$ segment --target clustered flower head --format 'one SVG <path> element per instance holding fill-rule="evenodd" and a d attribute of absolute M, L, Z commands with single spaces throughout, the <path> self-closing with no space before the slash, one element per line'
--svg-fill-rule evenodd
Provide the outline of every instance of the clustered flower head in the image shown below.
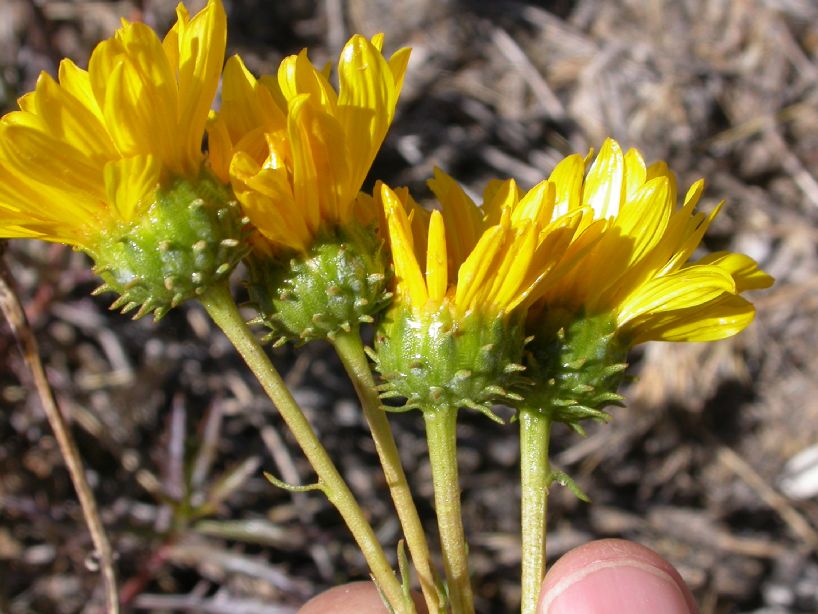
<path fill-rule="evenodd" d="M 439 203 L 431 212 L 419 206 L 406 191 L 378 183 L 372 197 L 359 192 L 394 116 L 409 57 L 408 48 L 385 58 L 382 37 L 352 36 L 337 63 L 338 88 L 331 84 L 331 67 L 316 69 L 304 52 L 285 58 L 276 75 L 254 77 L 236 55 L 223 64 L 227 22 L 221 2 L 212 0 L 192 19 L 180 4 L 176 23 L 162 41 L 144 24 L 127 23 L 94 50 L 87 71 L 64 59 L 57 81 L 43 72 L 34 91 L 19 100 L 20 109 L 0 119 L 0 233 L 5 237 L 30 237 L 70 244 L 91 254 L 106 289 L 121 294 L 114 306 L 158 314 L 227 277 L 240 257 L 248 256 L 250 293 L 272 335 L 305 341 L 351 331 L 389 307 L 377 335 L 378 362 L 389 394 L 407 398 L 407 406 L 455 405 L 488 409 L 493 402 L 517 399 L 521 371 L 536 392 L 559 396 L 563 376 L 609 403 L 617 377 L 604 385 L 566 374 L 565 361 L 587 372 L 590 357 L 601 357 L 602 380 L 619 373 L 628 347 L 649 340 L 696 341 L 720 339 L 737 333 L 751 322 L 754 308 L 740 293 L 773 283 L 747 256 L 720 251 L 689 262 L 720 205 L 709 216 L 695 210 L 704 185 L 696 181 L 678 207 L 676 180 L 663 162 L 647 166 L 636 149 L 623 154 L 618 144 L 608 139 L 593 162 L 574 154 L 559 163 L 548 178 L 524 194 L 513 180 L 489 181 L 479 207 L 453 179 L 439 169 L 428 183 Z M 597 409 L 587 395 L 567 405 Z M 222 76 L 221 108 L 210 109 Z M 208 151 L 201 148 L 207 130 Z"/>
<path fill-rule="evenodd" d="M 376 409 L 379 401 L 360 345 L 359 325 L 377 323 L 372 359 L 384 380 L 377 390 L 425 413 L 436 491 L 446 487 L 437 504 L 458 515 L 454 421 L 459 408 L 472 408 L 500 421 L 491 408 L 499 402 L 514 406 L 522 420 L 562 421 L 580 431 L 583 419 L 606 419 L 605 406 L 621 402 L 618 392 L 630 347 L 646 341 L 712 341 L 735 335 L 751 323 L 755 309 L 742 293 L 771 286 L 773 280 L 748 256 L 727 252 L 695 254 L 721 203 L 708 215 L 696 209 L 704 184 L 697 180 L 679 200 L 676 180 L 663 161 L 647 165 L 639 152 L 607 139 L 596 156 L 567 155 L 550 175 L 526 192 L 512 179 L 489 181 L 478 205 L 454 179 L 438 168 L 428 183 L 437 202 L 422 208 L 407 190 L 377 182 L 371 195 L 361 191 L 393 119 L 409 59 L 408 48 L 385 57 L 383 36 L 353 36 L 342 49 L 336 69 L 314 67 L 304 50 L 283 60 L 276 75 L 253 76 L 237 55 L 224 62 L 227 20 L 220 0 L 212 0 L 192 18 L 180 3 L 175 24 L 162 41 L 147 25 L 126 22 L 92 53 L 87 71 L 64 59 L 56 80 L 43 72 L 34 91 L 19 98 L 19 109 L 0 118 L 0 238 L 34 238 L 67 244 L 88 253 L 104 283 L 98 290 L 118 293 L 112 307 L 158 318 L 186 299 L 199 298 L 224 331 L 232 313 L 244 327 L 226 285 L 237 263 L 245 260 L 249 295 L 271 340 L 301 342 L 355 338 L 364 370 Z M 440 526 L 451 601 L 469 611 L 464 545 L 451 518 Z M 251 367 L 265 368 L 264 358 L 249 351 Z M 548 463 L 537 449 L 530 457 Z M 231 339 L 254 339 L 241 331 Z M 221 80 L 220 103 L 212 109 Z"/>

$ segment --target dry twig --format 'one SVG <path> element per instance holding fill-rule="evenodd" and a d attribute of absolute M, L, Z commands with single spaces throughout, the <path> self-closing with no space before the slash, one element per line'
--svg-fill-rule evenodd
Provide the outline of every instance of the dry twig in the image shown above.
<path fill-rule="evenodd" d="M 3 312 L 21 349 L 27 366 L 30 372 L 48 420 L 53 430 L 73 484 L 77 493 L 84 518 L 94 544 L 96 557 L 104 580 L 107 610 L 111 614 L 119 613 L 119 605 L 113 552 L 101 521 L 93 494 L 84 472 L 80 455 L 66 422 L 58 407 L 45 373 L 40 357 L 36 340 L 26 318 L 23 308 L 14 290 L 14 281 L 2 258 L 2 246 L 0 246 L 0 308 Z"/>

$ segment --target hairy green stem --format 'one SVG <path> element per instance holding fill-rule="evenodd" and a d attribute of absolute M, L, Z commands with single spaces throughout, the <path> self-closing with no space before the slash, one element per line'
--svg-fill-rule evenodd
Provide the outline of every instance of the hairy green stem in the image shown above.
<path fill-rule="evenodd" d="M 356 390 L 369 426 L 386 479 L 420 583 L 425 602 L 430 613 L 435 614 L 441 610 L 430 559 L 428 543 L 400 459 L 392 431 L 375 386 L 375 382 L 357 328 L 347 333 L 338 334 L 332 342 Z"/>
<path fill-rule="evenodd" d="M 436 511 L 445 571 L 452 614 L 473 614 L 474 610 L 472 589 L 468 570 L 468 548 L 463 528 L 458 471 L 456 431 L 457 409 L 452 407 L 439 407 L 423 411 L 427 434 L 428 449 L 432 471 Z"/>
<path fill-rule="evenodd" d="M 537 410 L 522 409 L 519 414 L 520 434 L 521 480 L 522 570 L 521 587 L 522 591 L 521 614 L 532 614 L 536 612 L 542 581 L 544 577 L 546 564 L 546 518 L 549 475 L 550 471 L 548 453 L 551 419 Z"/>
<path fill-rule="evenodd" d="M 281 414 L 302 450 L 318 476 L 321 489 L 332 504 L 336 507 L 346 523 L 370 567 L 374 580 L 394 611 L 400 613 L 412 613 L 415 607 L 404 594 L 387 558 L 361 508 L 312 428 L 302 411 L 293 398 L 286 385 L 239 312 L 226 284 L 217 284 L 209 289 L 201 298 L 201 302 L 213 320 L 225 334 L 243 358 Z"/>

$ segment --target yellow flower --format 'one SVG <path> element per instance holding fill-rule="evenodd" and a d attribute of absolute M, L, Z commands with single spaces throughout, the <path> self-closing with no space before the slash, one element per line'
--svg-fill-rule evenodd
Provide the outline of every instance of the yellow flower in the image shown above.
<path fill-rule="evenodd" d="M 582 217 L 578 214 L 563 215 L 551 222 L 555 201 L 555 187 L 545 180 L 523 196 L 513 180 L 490 182 L 483 194 L 483 204 L 479 208 L 452 178 L 438 170 L 429 183 L 442 208 L 428 213 L 415 204 L 405 190 L 396 192 L 381 184 L 376 191 L 376 200 L 382 201 L 394 264 L 396 296 L 376 335 L 377 366 L 386 380 L 386 395 L 407 398 L 406 407 L 418 407 L 425 411 L 443 408 L 471 407 L 496 418 L 491 412 L 491 404 L 515 399 L 524 344 L 523 318 L 529 297 L 538 286 L 562 274 L 560 263 Z"/>
<path fill-rule="evenodd" d="M 506 316 L 525 303 L 534 289 L 562 271 L 557 265 L 571 241 L 582 216 L 576 212 L 551 220 L 555 205 L 555 190 L 551 183 L 545 180 L 522 196 L 514 180 L 491 181 L 484 192 L 482 204 L 479 208 L 455 181 L 438 169 L 429 184 L 442 208 L 429 213 L 421 208 L 403 190 L 400 195 L 383 185 L 380 193 L 387 222 L 396 276 L 398 301 L 406 304 L 416 313 L 436 311 L 445 304 L 458 319 L 474 313 L 486 316 Z"/>
<path fill-rule="evenodd" d="M 339 87 L 337 93 L 328 80 L 329 67 L 320 71 L 309 62 L 306 51 L 283 60 L 276 79 L 268 75 L 256 80 L 247 70 L 238 56 L 229 59 L 225 68 L 221 111 L 214 116 L 209 129 L 209 146 L 214 171 L 225 181 L 230 179 L 245 212 L 264 237 L 275 246 L 305 252 L 323 227 L 342 226 L 352 221 L 356 197 L 393 118 L 409 56 L 409 49 L 401 49 L 388 60 L 381 53 L 384 36 L 378 35 L 370 41 L 355 34 L 342 50 L 338 65 Z"/>
<path fill-rule="evenodd" d="M 677 206 L 677 190 L 674 176 L 662 161 L 647 166 L 638 151 L 632 149 L 624 154 L 616 142 L 608 139 L 585 175 L 586 161 L 579 155 L 569 156 L 558 164 L 549 179 L 557 188 L 555 215 L 581 212 L 582 220 L 576 237 L 565 257 L 573 261 L 571 271 L 553 284 L 541 287 L 533 313 L 561 312 L 583 317 L 606 315 L 611 317 L 619 338 L 630 345 L 650 340 L 681 341 L 710 341 L 732 336 L 742 330 L 754 319 L 753 305 L 740 295 L 743 291 L 768 287 L 774 282 L 751 258 L 737 253 L 719 252 L 705 256 L 694 262 L 688 262 L 721 205 L 709 215 L 694 210 L 704 188 L 701 179 L 689 188 L 681 206 Z"/>
<path fill-rule="evenodd" d="M 146 209 L 158 184 L 175 176 L 197 177 L 203 161 L 201 144 L 211 102 L 215 95 L 223 62 L 226 33 L 225 15 L 219 0 L 213 0 L 192 19 L 180 3 L 176 23 L 162 42 L 146 24 L 124 22 L 115 35 L 97 46 L 85 71 L 66 58 L 60 63 L 58 81 L 43 72 L 34 91 L 19 99 L 20 109 L 0 119 L 0 237 L 28 237 L 70 244 L 93 252 L 101 235 L 120 223 L 130 222 Z"/>
<path fill-rule="evenodd" d="M 87 252 L 96 262 L 95 270 L 105 281 L 97 292 L 113 290 L 120 295 L 111 307 L 122 307 L 124 313 L 138 307 L 137 318 L 153 311 L 157 318 L 182 301 L 203 294 L 212 284 L 227 277 L 246 249 L 246 223 L 228 187 L 207 170 L 202 145 L 210 107 L 217 91 L 226 42 L 226 17 L 220 0 L 210 0 L 205 8 L 192 18 L 180 3 L 176 23 L 162 41 L 147 25 L 125 21 L 113 37 L 99 44 L 92 54 L 87 72 L 67 59 L 60 63 L 58 82 L 43 72 L 34 91 L 19 99 L 20 109 L 0 119 L 0 237 L 28 237 L 69 244 Z"/>
<path fill-rule="evenodd" d="M 746 290 L 768 287 L 773 281 L 750 257 L 721 251 L 688 263 L 721 204 L 709 216 L 695 210 L 704 186 L 700 179 L 687 191 L 682 206 L 676 206 L 676 180 L 663 162 L 647 166 L 634 148 L 623 154 L 617 143 L 608 139 L 585 175 L 586 160 L 575 154 L 559 163 L 549 178 L 556 188 L 555 215 L 581 215 L 580 226 L 560 265 L 565 274 L 539 286 L 528 314 L 525 332 L 533 337 L 526 355 L 526 375 L 532 384 L 519 408 L 521 412 L 536 411 L 583 432 L 580 422 L 586 419 L 607 420 L 604 406 L 623 402 L 616 390 L 622 381 L 628 352 L 633 345 L 650 340 L 679 341 L 707 341 L 725 338 L 742 331 L 753 319 L 754 307 L 740 294 Z"/>
<path fill-rule="evenodd" d="M 385 287 L 386 261 L 369 212 L 356 209 L 359 192 L 392 121 L 410 52 L 402 48 L 387 60 L 382 54 L 383 35 L 368 39 L 356 34 L 344 45 L 338 65 L 338 90 L 329 83 L 330 66 L 318 71 L 309 61 L 306 50 L 284 59 L 276 76 L 252 77 L 238 56 L 229 59 L 224 71 L 221 111 L 214 113 L 208 130 L 210 160 L 215 173 L 224 181 L 230 181 L 242 208 L 259 232 L 247 260 L 249 297 L 260 313 L 258 321 L 271 330 L 270 339 L 304 341 L 334 337 L 340 332 L 349 333 L 362 322 L 370 322 L 389 300 Z"/>

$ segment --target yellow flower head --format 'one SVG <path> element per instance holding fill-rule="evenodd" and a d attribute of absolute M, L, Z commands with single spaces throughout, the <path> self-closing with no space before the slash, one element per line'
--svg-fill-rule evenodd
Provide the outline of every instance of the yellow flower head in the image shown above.
<path fill-rule="evenodd" d="M 125 22 L 113 37 L 97 45 L 86 72 L 67 59 L 60 63 L 58 81 L 43 72 L 34 91 L 19 99 L 20 109 L 0 119 L 0 237 L 29 237 L 70 244 L 92 252 L 100 236 L 117 224 L 130 222 L 144 211 L 159 183 L 178 176 L 196 177 L 203 162 L 201 144 L 210 106 L 216 92 L 224 56 L 226 32 L 225 15 L 220 0 L 210 0 L 205 8 L 191 19 L 181 3 L 177 9 L 177 21 L 163 41 L 145 24 Z"/>
<path fill-rule="evenodd" d="M 552 219 L 555 203 L 555 186 L 545 180 L 523 195 L 514 180 L 491 181 L 484 192 L 482 206 L 478 206 L 452 178 L 438 169 L 429 184 L 442 208 L 429 213 L 418 206 L 405 191 L 397 193 L 383 185 L 379 194 L 384 208 L 395 268 L 397 301 L 405 303 L 416 313 L 435 311 L 445 304 L 458 319 L 475 312 L 488 317 L 507 315 L 525 303 L 535 289 L 561 270 L 557 266 L 571 241 L 582 216 L 576 212 Z"/>
<path fill-rule="evenodd" d="M 229 179 L 247 215 L 265 238 L 275 246 L 305 252 L 322 228 L 346 225 L 353 217 L 355 199 L 392 121 L 410 51 L 402 48 L 387 60 L 381 53 L 383 37 L 379 35 L 370 40 L 355 34 L 342 50 L 338 65 L 339 89 L 335 90 L 328 78 L 329 70 L 318 70 L 309 61 L 306 50 L 283 61 L 276 77 L 253 78 L 238 56 L 229 59 L 225 68 L 221 110 L 214 117 L 209 129 L 209 147 L 214 171 L 225 181 Z"/>
<path fill-rule="evenodd" d="M 647 166 L 636 149 L 623 154 L 616 142 L 608 139 L 586 173 L 586 160 L 575 154 L 559 163 L 549 178 L 556 188 L 555 215 L 581 215 L 580 226 L 560 265 L 565 274 L 538 288 L 534 302 L 529 311 L 526 332 L 533 337 L 526 356 L 526 373 L 531 383 L 520 411 L 539 411 L 582 432 L 581 421 L 587 419 L 607 420 L 604 406 L 623 402 L 616 390 L 623 379 L 629 347 L 648 340 L 683 341 L 706 341 L 726 338 L 744 329 L 754 317 L 754 307 L 739 293 L 768 286 L 774 281 L 747 256 L 724 252 L 710 254 L 692 263 L 688 261 L 720 207 L 708 216 L 694 210 L 704 187 L 700 180 L 688 190 L 681 206 L 676 206 L 676 180 L 663 162 Z"/>
<path fill-rule="evenodd" d="M 569 156 L 557 165 L 549 179 L 556 187 L 555 215 L 580 213 L 583 217 L 576 237 L 565 257 L 573 260 L 571 271 L 553 284 L 541 287 L 539 300 L 533 312 L 563 311 L 584 317 L 607 314 L 612 318 L 619 337 L 629 345 L 651 340 L 680 341 L 707 341 L 725 338 L 740 332 L 753 320 L 753 305 L 740 295 L 743 291 L 768 287 L 774 282 L 751 258 L 737 253 L 717 252 L 689 262 L 721 204 L 710 215 L 694 210 L 704 188 L 700 179 L 687 191 L 681 206 L 677 206 L 676 178 L 662 161 L 647 166 L 638 151 L 632 149 L 624 154 L 616 142 L 608 138 L 586 173 L 586 161 L 579 155 Z"/>
<path fill-rule="evenodd" d="M 386 394 L 407 398 L 406 407 L 418 407 L 425 411 L 445 407 L 471 407 L 492 416 L 491 404 L 520 398 L 513 392 L 518 382 L 524 344 L 523 313 L 532 291 L 561 273 L 559 265 L 582 216 L 578 214 L 565 215 L 551 222 L 555 203 L 555 187 L 546 180 L 523 195 L 513 180 L 490 182 L 483 194 L 483 204 L 479 208 L 452 178 L 438 170 L 429 183 L 442 208 L 428 213 L 415 203 L 404 189 L 396 192 L 381 184 L 374 195 L 383 205 L 394 265 L 396 294 L 392 308 L 387 312 L 376 337 L 378 367 L 386 380 Z"/>

